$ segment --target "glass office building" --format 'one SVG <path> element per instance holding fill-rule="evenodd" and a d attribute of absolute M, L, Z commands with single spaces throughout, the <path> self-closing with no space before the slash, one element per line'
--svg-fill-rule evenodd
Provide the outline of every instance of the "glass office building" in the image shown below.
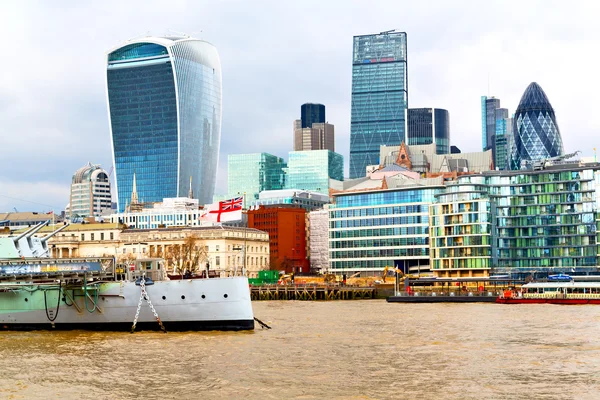
<path fill-rule="evenodd" d="M 125 209 L 126 203 L 131 196 L 134 171 L 136 175 L 138 196 L 141 202 L 160 202 L 165 198 L 185 196 L 189 190 L 191 176 L 193 191 L 201 203 L 210 203 L 215 188 L 221 129 L 221 94 L 222 90 L 220 61 L 216 48 L 208 42 L 187 37 L 147 37 L 129 41 L 125 44 L 109 51 L 107 55 L 107 94 L 118 207 L 121 212 Z"/>
<path fill-rule="evenodd" d="M 286 165 L 283 159 L 267 153 L 256 153 L 252 154 L 230 154 L 228 157 L 228 198 L 238 196 L 246 192 L 246 200 L 250 202 L 259 198 L 259 193 L 268 190 L 279 190 L 285 188 L 285 180 L 284 169 Z"/>
<path fill-rule="evenodd" d="M 485 151 L 493 148 L 493 136 L 495 135 L 496 125 L 496 109 L 500 109 L 500 99 L 493 97 L 482 96 L 481 99 L 482 125 L 482 150 Z"/>
<path fill-rule="evenodd" d="M 349 175 L 351 179 L 366 176 L 366 166 L 380 164 L 379 153 L 381 145 L 400 145 L 406 138 L 406 113 L 408 101 L 407 88 L 407 33 L 390 31 L 372 35 L 355 36 L 353 46 L 352 87 L 350 149 L 350 168 Z"/>
<path fill-rule="evenodd" d="M 510 156 L 511 169 L 517 170 L 533 161 L 563 155 L 564 151 L 562 140 L 553 109 L 544 91 L 536 82 L 532 82 L 527 88 L 521 99 L 515 114 L 513 124 L 513 140 L 511 141 Z"/>
<path fill-rule="evenodd" d="M 478 276 L 477 270 L 488 269 L 493 273 L 508 274 L 522 278 L 534 274 L 541 278 L 551 273 L 597 273 L 598 258 L 597 231 L 597 219 L 600 202 L 600 175 L 599 170 L 565 164 L 541 171 L 490 171 L 478 176 L 459 176 L 457 183 L 449 185 L 432 210 L 432 239 L 433 269 L 450 276 Z"/>
<path fill-rule="evenodd" d="M 329 179 L 343 181 L 343 156 L 329 150 L 314 150 L 312 151 L 297 151 L 289 152 L 289 156 L 286 180 L 286 189 L 297 189 L 318 192 L 318 193 L 329 194 Z"/>
<path fill-rule="evenodd" d="M 506 118 L 497 119 L 496 124 L 495 142 L 494 163 L 495 168 L 499 170 L 510 170 L 509 155 L 510 144 L 513 137 L 513 118 Z"/>
<path fill-rule="evenodd" d="M 325 123 L 326 121 L 325 106 L 322 104 L 309 103 L 301 104 L 301 128 L 311 128 L 314 123 Z"/>
<path fill-rule="evenodd" d="M 414 109 L 408 109 L 408 145 L 424 145 L 436 143 L 436 154 L 450 154 L 450 139 L 449 114 L 447 110 L 434 108 L 416 108 Z"/>
<path fill-rule="evenodd" d="M 340 193 L 333 194 L 335 203 L 329 206 L 329 256 L 331 272 L 352 274 L 360 271 L 366 275 L 380 275 L 386 266 L 399 268 L 406 273 L 428 272 L 430 268 L 429 245 L 429 207 L 434 201 L 434 197 L 444 186 L 430 186 L 360 192 Z"/>

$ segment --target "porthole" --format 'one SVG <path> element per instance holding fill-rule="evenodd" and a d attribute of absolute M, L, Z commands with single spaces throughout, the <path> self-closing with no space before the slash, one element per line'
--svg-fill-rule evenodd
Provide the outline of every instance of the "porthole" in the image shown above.
<path fill-rule="evenodd" d="M 227 298 L 228 296 L 228 294 L 224 294 L 224 298 Z"/>
<path fill-rule="evenodd" d="M 181 298 L 182 300 L 185 299 L 185 295 L 182 295 Z"/>
<path fill-rule="evenodd" d="M 162 299 L 165 300 L 166 300 L 166 296 L 162 296 Z"/>
<path fill-rule="evenodd" d="M 28 302 L 28 298 L 25 298 L 24 301 L 27 302 Z"/>
<path fill-rule="evenodd" d="M 203 299 L 207 298 L 206 297 L 204 294 L 200 297 Z"/>

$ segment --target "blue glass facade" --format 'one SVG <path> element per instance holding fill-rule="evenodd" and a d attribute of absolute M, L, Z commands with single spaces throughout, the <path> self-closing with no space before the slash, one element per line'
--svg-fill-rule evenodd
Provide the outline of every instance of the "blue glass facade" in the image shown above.
<path fill-rule="evenodd" d="M 286 183 L 286 189 L 296 189 L 319 192 L 325 194 L 329 194 L 329 179 L 343 181 L 343 156 L 329 150 L 313 150 L 311 151 L 295 151 L 289 153 Z"/>
<path fill-rule="evenodd" d="M 406 126 L 406 113 L 408 100 L 407 89 L 407 38 L 405 32 L 386 32 L 378 34 L 355 36 L 353 50 L 351 123 L 350 146 L 350 179 L 366 176 L 366 166 L 380 164 L 379 155 L 380 145 L 399 145 L 405 140 Z"/>
<path fill-rule="evenodd" d="M 326 121 L 325 106 L 321 104 L 307 103 L 301 105 L 301 128 L 312 128 L 313 123 L 325 123 Z"/>
<path fill-rule="evenodd" d="M 286 165 L 283 159 L 267 153 L 256 153 L 252 154 L 229 154 L 228 159 L 228 198 L 234 197 L 246 193 L 246 201 L 252 201 L 258 199 L 260 192 L 268 190 L 279 190 L 285 188 L 285 180 L 284 169 Z"/>
<path fill-rule="evenodd" d="M 107 87 L 118 205 L 119 211 L 123 211 L 131 196 L 134 171 L 136 175 L 138 196 L 141 202 L 158 202 L 167 197 L 176 197 L 187 195 L 191 176 L 193 190 L 200 203 L 210 203 L 214 192 L 220 140 L 221 110 L 221 71 L 219 58 L 215 48 L 210 43 L 188 38 L 145 38 L 139 42 L 131 43 L 113 50 L 107 54 Z"/>
<path fill-rule="evenodd" d="M 545 93 L 537 83 L 532 82 L 527 88 L 522 97 L 514 117 L 513 126 L 513 139 L 510 144 L 510 167 L 514 170 L 520 169 L 523 165 L 533 161 L 558 156 L 564 153 L 563 145 L 553 109 Z"/>
<path fill-rule="evenodd" d="M 408 109 L 408 145 L 424 145 L 436 143 L 436 154 L 449 154 L 450 150 L 450 141 L 449 114 L 447 110 L 430 108 L 419 108 L 415 109 Z"/>
<path fill-rule="evenodd" d="M 497 114 L 496 110 L 500 108 L 500 99 L 492 97 L 482 96 L 481 99 L 482 123 L 482 150 L 485 151 L 493 148 L 494 144 L 494 138 L 496 127 Z"/>
<path fill-rule="evenodd" d="M 429 206 L 434 200 L 435 195 L 440 191 L 441 186 L 417 189 L 385 190 L 344 194 L 334 194 L 335 202 L 329 209 L 329 249 L 330 269 L 339 273 L 353 273 L 359 271 L 369 274 L 380 274 L 385 267 L 397 267 L 406 272 L 429 271 Z"/>

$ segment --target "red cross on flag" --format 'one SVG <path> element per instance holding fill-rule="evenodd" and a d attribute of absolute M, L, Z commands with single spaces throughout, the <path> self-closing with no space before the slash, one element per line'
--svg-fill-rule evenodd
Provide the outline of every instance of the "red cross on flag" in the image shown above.
<path fill-rule="evenodd" d="M 231 199 L 222 201 L 208 205 L 205 209 L 203 214 L 199 217 L 201 221 L 224 222 L 242 220 L 242 214 L 243 196 L 242 196 Z"/>

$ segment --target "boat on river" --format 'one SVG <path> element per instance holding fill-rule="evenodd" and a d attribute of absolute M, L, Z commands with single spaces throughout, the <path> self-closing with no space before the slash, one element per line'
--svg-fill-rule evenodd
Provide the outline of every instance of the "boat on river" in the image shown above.
<path fill-rule="evenodd" d="M 548 282 L 533 282 L 525 284 L 518 290 L 507 290 L 500 294 L 496 300 L 497 303 L 506 304 L 533 304 L 538 303 L 561 304 L 600 304 L 600 282 L 581 282 L 563 279 L 553 279 Z"/>
<path fill-rule="evenodd" d="M 136 330 L 249 330 L 254 329 L 254 319 L 247 276 L 213 278 L 209 273 L 207 278 L 168 280 L 164 272 L 164 266 L 159 258 L 141 261 L 134 268 L 118 272 L 113 258 L 55 259 L 48 257 L 47 240 L 61 229 L 41 238 L 32 236 L 48 222 L 44 222 L 20 235 L 0 238 L 0 329 L 11 330 L 30 330 L 37 329 Z"/>

